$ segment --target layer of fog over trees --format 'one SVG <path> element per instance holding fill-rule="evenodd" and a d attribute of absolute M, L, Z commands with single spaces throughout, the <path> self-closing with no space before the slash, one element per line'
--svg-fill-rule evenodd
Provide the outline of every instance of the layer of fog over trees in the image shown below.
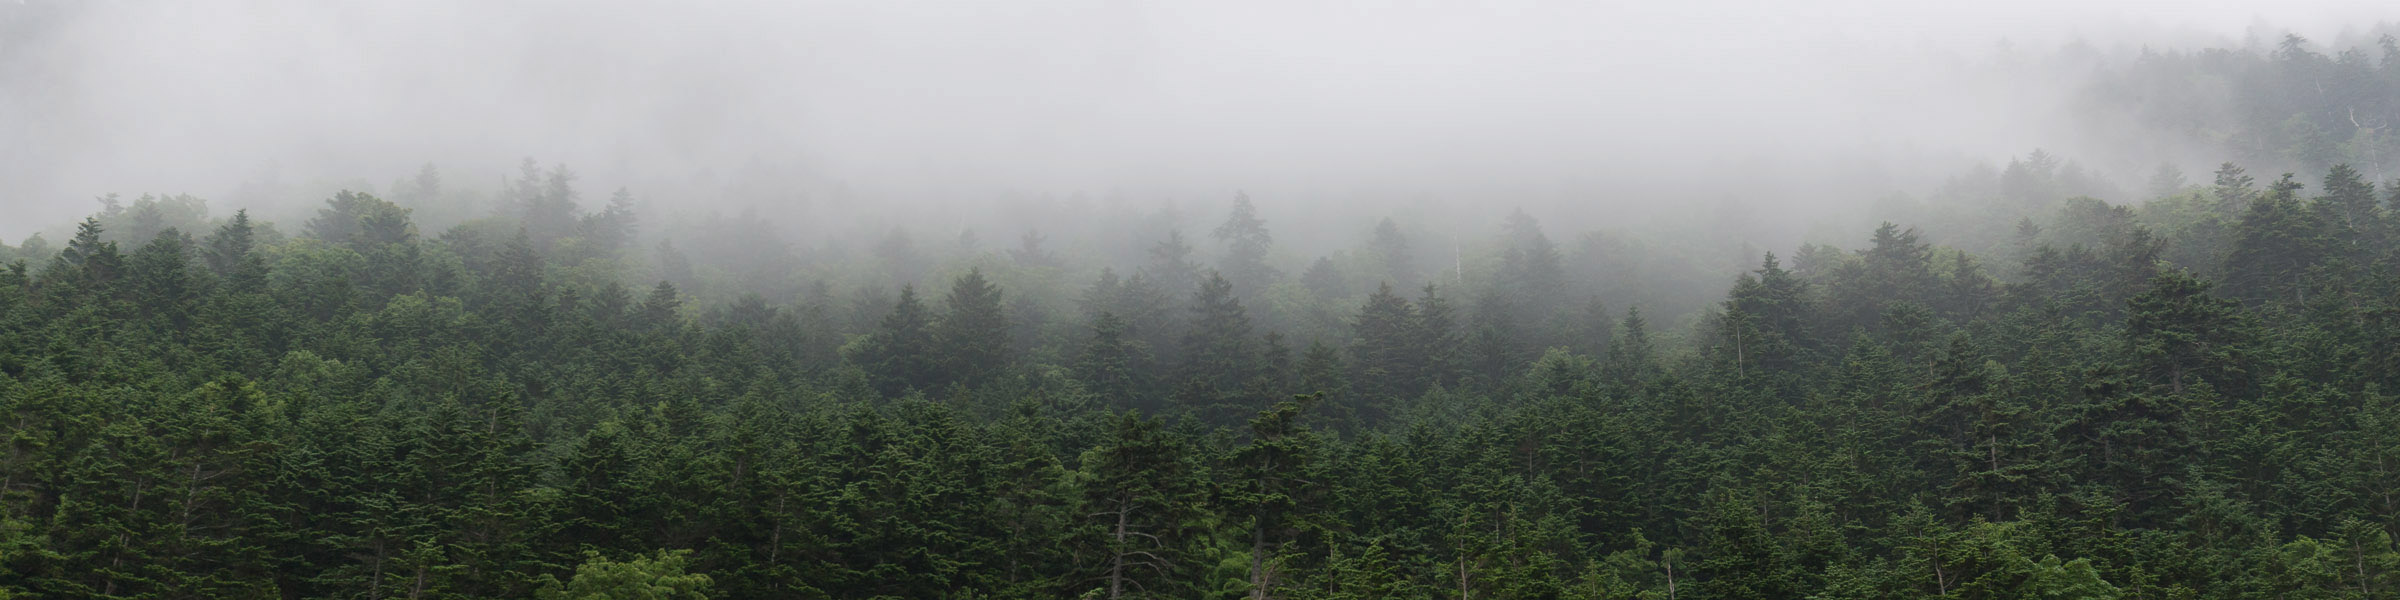
<path fill-rule="evenodd" d="M 2238 3 L 2178 2 L 2173 17 L 2065 3 L 1549 3 L 1166 3 L 92 2 L 0 0 L 0 598 L 1207 598 L 1212 600 L 1930 598 L 2400 598 L 2400 41 L 2386 5 L 2322 3 L 2255 17 Z"/>
<path fill-rule="evenodd" d="M 2161 20 L 2057 5 L 1959 10 L 1842 4 L 1819 8 L 1506 4 L 1488 10 L 1323 5 L 1183 7 L 1080 3 L 934 5 L 541 3 L 502 9 L 471 2 L 339 7 L 297 2 L 170 5 L 33 1 L 0 9 L 0 199 L 0 241 L 42 232 L 55 242 L 99 195 L 188 194 L 207 200 L 214 219 L 250 207 L 267 221 L 295 224 L 341 188 L 394 196 L 424 163 L 440 170 L 440 198 L 411 204 L 427 236 L 487 213 L 524 156 L 571 169 L 587 209 L 620 187 L 633 193 L 647 242 L 689 233 L 712 216 L 760 215 L 804 259 L 839 248 L 865 248 L 896 226 L 937 254 L 968 230 L 990 247 L 1037 228 L 1056 245 L 1108 250 L 1145 245 L 1169 226 L 1197 235 L 1243 190 L 1278 231 L 1277 266 L 1292 270 L 1350 247 L 1389 215 L 1427 250 L 1490 237 L 1509 208 L 1522 208 L 1565 244 L 1594 231 L 1657 243 L 1721 245 L 1727 270 L 1747 262 L 1742 242 L 1766 249 L 1856 240 L 1860 221 L 1991 201 L 1990 173 L 2038 148 L 2059 160 L 2080 192 L 2129 203 L 2160 163 L 2198 174 L 2237 158 L 2256 172 L 2320 172 L 2331 156 L 2283 157 L 2288 140 L 2264 140 L 2266 153 L 2199 124 L 2253 108 L 2240 94 L 2191 88 L 2215 84 L 2110 78 L 2216 48 L 2263 60 L 2293 31 L 2325 56 L 2356 49 L 2376 63 L 2372 22 L 2310 15 L 2273 22 L 2229 9 Z M 2388 114 L 2367 106 L 2362 129 L 2342 119 L 2316 124 L 2343 159 L 2362 166 L 2400 160 L 2375 134 Z"/>

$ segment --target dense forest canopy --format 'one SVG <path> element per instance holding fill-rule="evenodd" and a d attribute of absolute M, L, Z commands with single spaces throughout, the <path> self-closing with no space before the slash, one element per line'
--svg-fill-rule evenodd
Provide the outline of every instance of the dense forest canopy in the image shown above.
<path fill-rule="evenodd" d="M 2073 114 L 2123 142 L 2088 156 L 2041 150 L 1923 178 L 1940 184 L 1838 214 L 1803 236 L 1737 198 L 1674 218 L 1622 223 L 1489 197 L 1443 213 L 1333 208 L 1232 188 L 1204 200 L 1020 196 L 996 203 L 1010 220 L 937 214 L 896 221 L 814 206 L 700 210 L 636 187 L 593 187 L 608 169 L 541 162 L 423 168 L 311 198 L 307 211 L 222 205 L 190 194 L 106 196 L 81 220 L 5 226 L 45 232 L 0 245 L 0 598 L 1643 598 L 2395 598 L 2400 585 L 2400 146 L 2400 46 L 2378 35 L 2089 57 Z M 453 173 L 504 168 L 498 184 Z"/>

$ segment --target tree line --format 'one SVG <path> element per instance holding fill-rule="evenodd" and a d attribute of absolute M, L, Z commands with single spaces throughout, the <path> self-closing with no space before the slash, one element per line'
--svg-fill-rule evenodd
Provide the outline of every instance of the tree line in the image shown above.
<path fill-rule="evenodd" d="M 1574 275 L 1590 267 L 1522 212 L 1507 216 L 1470 271 L 1421 263 L 1401 225 L 1376 219 L 1357 254 L 1290 266 L 1247 196 L 1197 239 L 1221 250 L 1210 262 L 1179 231 L 1160 238 L 1131 270 L 1024 236 L 1017 247 L 890 272 L 907 244 L 826 260 L 869 277 L 704 300 L 685 291 L 712 265 L 645 242 L 629 195 L 586 211 L 567 171 L 529 165 L 487 216 L 426 237 L 407 206 L 364 193 L 339 193 L 291 236 L 242 212 L 216 220 L 192 197 L 109 200 L 59 248 L 24 242 L 0 257 L 0 596 L 55 598 L 581 598 L 640 590 L 655 597 L 1520 598 L 2379 598 L 2400 592 L 2400 246 L 2400 191 L 2337 165 L 2310 188 L 2288 174 L 2264 184 L 2230 163 L 2207 185 L 2173 185 L 2137 207 L 2062 197 L 2017 212 L 2004 246 L 1969 253 L 1885 222 L 1853 250 L 1818 244 L 1759 256 L 1713 300 L 1692 306 L 1645 305 Z"/>

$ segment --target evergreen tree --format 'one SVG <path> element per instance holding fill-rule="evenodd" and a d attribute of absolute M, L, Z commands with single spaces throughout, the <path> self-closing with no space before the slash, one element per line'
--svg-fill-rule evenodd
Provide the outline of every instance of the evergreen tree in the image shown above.
<path fill-rule="evenodd" d="M 1782 269 L 1773 253 L 1767 253 L 1757 272 L 1740 276 L 1725 302 L 1721 326 L 1721 350 L 1727 352 L 1738 373 L 1745 373 L 1754 368 L 1770 372 L 1789 371 L 1805 360 L 1810 337 L 1806 328 L 1811 316 L 1804 283 Z"/>
<path fill-rule="evenodd" d="M 1212 233 L 1227 248 L 1217 271 L 1233 284 L 1237 293 L 1247 296 L 1260 293 L 1279 278 L 1280 272 L 1268 264 L 1268 254 L 1272 241 L 1271 235 L 1246 194 L 1237 193 L 1233 207 L 1226 219 Z"/>
<path fill-rule="evenodd" d="M 1190 576 L 1200 571 L 1194 515 L 1200 491 L 1198 479 L 1182 448 L 1157 421 L 1126 413 L 1116 418 L 1107 440 L 1085 457 L 1083 508 L 1089 526 L 1080 566 L 1093 576 L 1083 580 L 1096 598 L 1184 597 L 1193 583 Z"/>
<path fill-rule="evenodd" d="M 1417 388 L 1453 384 L 1462 368 L 1460 352 L 1461 338 L 1454 310 L 1448 299 L 1438 294 L 1435 285 L 1427 283 L 1416 303 L 1417 313 L 1414 330 L 1410 335 L 1413 345 L 1412 351 L 1418 356 L 1410 362 L 1420 366 L 1422 380 L 1413 383 Z"/>
<path fill-rule="evenodd" d="M 137 250 L 128 262 L 127 277 L 133 289 L 133 299 L 141 314 L 156 321 L 167 329 L 180 330 L 190 326 L 201 293 L 200 284 L 187 269 L 192 261 L 187 249 L 189 242 L 176 230 L 170 228 L 158 233 L 157 237 Z"/>
<path fill-rule="evenodd" d="M 893 309 L 882 320 L 875 332 L 868 337 L 852 360 L 871 376 L 877 390 L 886 396 L 896 396 L 908 389 L 930 386 L 937 382 L 939 365 L 935 361 L 936 343 L 928 310 L 917 297 L 912 286 L 904 286 Z"/>
<path fill-rule="evenodd" d="M 78 232 L 61 252 L 53 266 L 45 275 L 67 279 L 71 289 L 81 293 L 97 295 L 107 293 L 111 286 L 122 274 L 124 268 L 123 259 L 115 242 L 102 240 L 103 227 L 97 218 L 88 218 L 78 226 Z"/>
<path fill-rule="evenodd" d="M 1630 307 L 1620 325 L 1620 330 L 1604 361 L 1603 371 L 1611 379 L 1621 384 L 1636 385 L 1652 377 L 1657 367 L 1654 351 L 1649 341 L 1647 321 L 1641 316 L 1639 307 Z"/>
<path fill-rule="evenodd" d="M 1318 442 L 1313 433 L 1298 421 L 1306 406 L 1318 399 L 1310 395 L 1275 405 L 1249 421 L 1250 442 L 1235 452 L 1232 460 L 1239 478 L 1227 495 L 1236 509 L 1247 516 L 1249 535 L 1248 598 L 1260 600 L 1277 595 L 1275 591 L 1288 586 L 1287 560 L 1295 557 L 1286 548 L 1309 527 L 1308 516 L 1316 513 L 1322 500 L 1322 477 L 1315 464 Z"/>
<path fill-rule="evenodd" d="M 1141 273 L 1157 284 L 1158 288 L 1170 298 L 1186 297 L 1197 290 L 1203 279 L 1200 269 L 1191 257 L 1194 251 L 1178 231 L 1170 230 L 1167 237 L 1148 249 L 1149 263 Z"/>
<path fill-rule="evenodd" d="M 2182 394 L 2190 387 L 2205 381 L 2221 390 L 2236 389 L 2245 383 L 2242 365 L 2247 363 L 2248 330 L 2237 304 L 2211 295 L 2212 285 L 2185 272 L 2175 271 L 2162 274 L 2154 280 L 2149 291 L 2131 300 L 2125 336 L 2136 372 L 2147 382 L 2174 394 Z"/>
<path fill-rule="evenodd" d="M 2257 192 L 2254 186 L 2255 179 L 2245 173 L 2244 169 L 2230 162 L 2222 164 L 2214 174 L 2214 195 L 2216 199 L 2218 212 L 2227 215 L 2239 215 L 2250 211 L 2251 203 L 2257 199 Z"/>
<path fill-rule="evenodd" d="M 1340 272 L 1329 257 L 1319 257 L 1303 274 L 1301 278 L 1302 286 L 1312 294 L 1322 298 L 1336 297 L 1345 293 L 1346 285 Z"/>
<path fill-rule="evenodd" d="M 2305 303 L 2312 269 L 2325 267 L 2336 255 L 2326 233 L 2326 225 L 2315 212 L 2306 209 L 2295 199 L 2298 186 L 2288 175 L 2271 187 L 2269 193 L 2252 204 L 2237 226 L 2235 244 L 2225 263 L 2227 294 L 2247 301 Z"/>
<path fill-rule="evenodd" d="M 1213 390 L 1230 392 L 1239 388 L 1258 371 L 1258 356 L 1253 345 L 1251 323 L 1229 280 L 1212 271 L 1191 300 L 1192 324 L 1183 341 L 1184 362 L 1180 370 L 1184 379 L 1197 382 Z"/>
<path fill-rule="evenodd" d="M 1075 375 L 1094 393 L 1116 405 L 1130 405 L 1148 397 L 1145 392 L 1149 389 L 1144 380 L 1148 362 L 1139 348 L 1127 338 L 1126 323 L 1111 312 L 1102 312 L 1093 321 L 1091 339 L 1087 342 L 1075 367 Z"/>
<path fill-rule="evenodd" d="M 999 288 L 987 280 L 978 269 L 956 279 L 945 301 L 947 312 L 933 328 L 934 349 L 940 353 L 938 360 L 942 378 L 971 385 L 983 383 L 998 375 L 1009 366 L 1011 349 L 1009 324 Z"/>
<path fill-rule="evenodd" d="M 1390 283 L 1384 283 L 1365 303 L 1353 323 L 1352 365 L 1356 372 L 1352 378 L 1357 384 L 1356 391 L 1363 402 L 1388 403 L 1412 396 L 1425 379 L 1419 335 L 1419 317 L 1414 307 L 1394 292 Z"/>

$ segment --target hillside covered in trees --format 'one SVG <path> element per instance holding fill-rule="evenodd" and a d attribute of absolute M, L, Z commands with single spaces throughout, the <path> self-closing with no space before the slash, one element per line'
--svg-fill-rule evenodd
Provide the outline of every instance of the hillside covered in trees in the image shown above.
<path fill-rule="evenodd" d="M 2357 52 L 2161 55 L 2131 68 L 2123 91 L 2238 73 L 2249 83 L 2309 72 L 2365 86 L 2262 99 L 2194 91 L 2223 105 L 2161 106 L 2152 114 L 2243 150 L 2196 183 L 2170 167 L 2133 195 L 2060 157 L 2038 151 L 1845 229 L 1849 242 L 1762 250 L 1705 222 L 1661 231 L 1560 230 L 1502 201 L 1472 238 L 1435 224 L 1361 214 L 1342 232 L 1279 230 L 1261 208 L 1282 200 L 1229 193 L 1196 211 L 1113 209 L 1061 217 L 1045 232 L 903 227 L 827 241 L 795 239 L 758 214 L 693 216 L 625 189 L 597 202 L 567 167 L 527 162 L 496 191 L 459 187 L 431 165 L 383 190 L 342 191 L 296 219 L 257 218 L 189 196 L 109 197 L 67 237 L 0 244 L 0 598 L 1207 598 L 1366 599 L 2393 598 L 2400 588 L 2400 182 L 2377 183 L 2387 126 L 2348 115 L 2399 111 L 2390 43 L 2380 64 Z"/>
<path fill-rule="evenodd" d="M 1036 233 L 1012 249 L 857 268 L 904 277 L 898 288 L 810 286 L 790 296 L 696 303 L 679 290 L 701 271 L 767 266 L 686 264 L 671 244 L 641 249 L 627 202 L 586 212 L 563 175 L 513 191 L 502 213 L 427 237 L 411 225 L 411 209 L 365 194 L 340 194 L 289 236 L 242 213 L 215 219 L 188 197 L 107 206 L 57 249 L 23 243 L 0 278 L 2 589 L 29 597 L 520 597 L 584 570 L 697 575 L 720 597 L 1969 597 L 2380 597 L 2399 592 L 2400 387 L 2400 199 L 2339 166 L 2312 186 L 2286 174 L 2264 185 L 2230 164 L 2215 179 L 2130 207 L 2073 197 L 2019 222 L 2009 256 L 1972 256 L 1886 223 L 1852 249 L 1810 245 L 1784 258 L 1768 252 L 1677 335 L 1662 335 L 1636 304 L 1611 304 L 1528 215 L 1507 218 L 1484 276 L 1443 269 L 1386 220 L 1345 264 L 1322 258 L 1290 275 L 1266 258 L 1275 237 L 1243 197 L 1213 229 L 1164 239 L 1129 274 L 1044 250 Z M 658 253 L 663 282 L 628 287 L 628 254 Z M 901 241 L 862 261 L 915 257 Z"/>

